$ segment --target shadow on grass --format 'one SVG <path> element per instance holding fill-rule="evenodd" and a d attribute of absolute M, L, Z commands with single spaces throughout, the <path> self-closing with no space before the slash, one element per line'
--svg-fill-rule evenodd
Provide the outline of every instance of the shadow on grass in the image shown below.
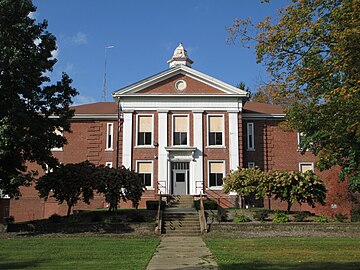
<path fill-rule="evenodd" d="M 6 258 L 2 257 L 0 257 L 0 269 L 28 269 L 33 268 L 45 262 L 45 260 L 31 260 L 16 262 L 6 262 Z M 16 252 L 15 250 L 14 252 Z"/>
<path fill-rule="evenodd" d="M 247 262 L 235 264 L 219 264 L 219 270 L 235 270 L 242 269 L 240 270 L 256 269 L 260 270 L 279 269 L 295 270 L 312 269 L 317 269 L 321 270 L 325 269 L 327 270 L 331 269 L 352 270 L 356 270 L 360 269 L 360 261 L 348 262 L 310 262 L 288 263 L 270 263 L 261 261 Z"/>

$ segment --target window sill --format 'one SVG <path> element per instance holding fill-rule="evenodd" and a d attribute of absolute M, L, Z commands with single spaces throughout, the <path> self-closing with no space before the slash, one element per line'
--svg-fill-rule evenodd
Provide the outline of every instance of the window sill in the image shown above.
<path fill-rule="evenodd" d="M 255 149 L 253 148 L 251 149 L 246 149 L 246 151 L 251 152 L 255 152 Z"/>
<path fill-rule="evenodd" d="M 146 185 L 145 189 L 146 187 L 146 190 L 150 191 L 154 191 L 156 189 L 152 187 L 147 187 Z"/>
<path fill-rule="evenodd" d="M 136 148 L 148 148 L 149 149 L 150 148 L 151 149 L 156 147 L 153 145 L 137 145 L 133 147 Z"/>
<path fill-rule="evenodd" d="M 204 148 L 208 148 L 221 149 L 226 149 L 226 146 L 222 145 L 209 145 Z"/>
<path fill-rule="evenodd" d="M 52 152 L 62 152 L 63 151 L 62 147 L 61 149 L 51 149 Z"/>
<path fill-rule="evenodd" d="M 223 187 L 221 186 L 215 186 L 207 188 L 207 190 L 214 190 L 218 191 L 223 190 Z"/>
<path fill-rule="evenodd" d="M 105 149 L 105 152 L 111 152 L 115 150 L 113 149 L 108 148 L 110 149 Z"/>

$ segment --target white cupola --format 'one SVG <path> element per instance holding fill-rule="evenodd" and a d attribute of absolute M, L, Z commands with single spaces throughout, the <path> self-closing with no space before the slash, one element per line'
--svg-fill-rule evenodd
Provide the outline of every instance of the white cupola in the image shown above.
<path fill-rule="evenodd" d="M 176 48 L 172 57 L 167 63 L 169 64 L 169 68 L 171 68 L 178 65 L 184 65 L 190 67 L 193 62 L 188 56 L 187 52 L 184 48 L 182 44 L 183 43 L 180 43 L 177 48 Z"/>

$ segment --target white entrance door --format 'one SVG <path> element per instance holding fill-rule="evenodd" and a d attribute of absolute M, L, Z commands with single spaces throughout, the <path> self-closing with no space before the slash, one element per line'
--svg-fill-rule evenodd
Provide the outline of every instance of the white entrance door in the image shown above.
<path fill-rule="evenodd" d="M 187 193 L 187 185 L 188 179 L 187 174 L 188 176 L 187 170 L 173 170 L 173 193 L 176 195 L 186 195 Z"/>

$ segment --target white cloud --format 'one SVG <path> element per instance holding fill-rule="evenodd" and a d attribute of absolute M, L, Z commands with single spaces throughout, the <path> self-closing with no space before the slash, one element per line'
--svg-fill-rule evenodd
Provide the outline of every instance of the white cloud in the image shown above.
<path fill-rule="evenodd" d="M 78 32 L 76 35 L 70 38 L 70 41 L 76 45 L 78 45 L 87 44 L 88 42 L 86 34 L 82 32 Z"/>
<path fill-rule="evenodd" d="M 58 47 L 57 49 L 56 49 L 52 51 L 51 52 L 52 58 L 54 59 L 58 59 L 58 57 L 60 53 L 60 51 Z"/>
<path fill-rule="evenodd" d="M 92 97 L 87 96 L 79 95 L 74 98 L 74 102 L 73 106 L 83 105 L 84 104 L 94 103 L 97 101 Z"/>
<path fill-rule="evenodd" d="M 30 12 L 28 15 L 29 18 L 36 20 L 37 18 L 37 13 L 35 12 Z"/>

